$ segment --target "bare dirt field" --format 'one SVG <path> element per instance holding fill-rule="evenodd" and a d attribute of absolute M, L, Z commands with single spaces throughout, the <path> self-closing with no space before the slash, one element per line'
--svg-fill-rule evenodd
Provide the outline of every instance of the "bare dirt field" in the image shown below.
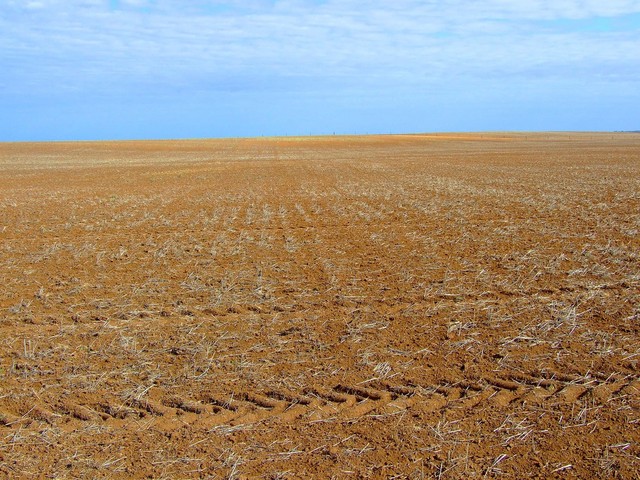
<path fill-rule="evenodd" d="M 276 138 L 196 141 L 0 144 L 0 478 L 640 478 L 640 134 L 522 134 Z"/>

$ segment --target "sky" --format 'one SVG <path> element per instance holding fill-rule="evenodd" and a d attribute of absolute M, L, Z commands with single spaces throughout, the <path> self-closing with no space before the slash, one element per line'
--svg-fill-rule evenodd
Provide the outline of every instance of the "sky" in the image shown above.
<path fill-rule="evenodd" d="M 513 130 L 640 130 L 640 0 L 281 0 L 0 0 L 0 141 L 238 137 L 276 135 L 347 134 Z"/>

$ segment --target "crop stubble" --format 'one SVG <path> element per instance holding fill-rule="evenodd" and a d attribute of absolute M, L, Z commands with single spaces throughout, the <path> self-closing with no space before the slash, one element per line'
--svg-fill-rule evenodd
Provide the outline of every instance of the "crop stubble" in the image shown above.
<path fill-rule="evenodd" d="M 637 478 L 640 462 L 639 298 L 640 134 L 479 134 L 293 138 L 146 142 L 0 144 L 0 477 L 184 478 L 362 478 L 559 477 Z"/>

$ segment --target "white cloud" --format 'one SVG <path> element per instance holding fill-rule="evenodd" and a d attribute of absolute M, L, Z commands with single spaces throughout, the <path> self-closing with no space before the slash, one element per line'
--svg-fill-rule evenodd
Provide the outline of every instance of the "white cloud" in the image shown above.
<path fill-rule="evenodd" d="M 332 0 L 320 3 L 309 1 L 225 1 L 199 0 L 188 4 L 174 0 L 120 0 L 115 11 L 108 0 L 11 0 L 0 9 L 0 67 L 6 74 L 9 93 L 59 90 L 103 90 L 138 87 L 223 89 L 262 88 L 322 88 L 322 84 L 341 85 L 347 88 L 382 88 L 389 85 L 407 89 L 425 82 L 446 82 L 453 78 L 482 78 L 518 76 L 570 78 L 578 74 L 590 79 L 616 69 L 623 78 L 640 79 L 640 36 L 635 32 L 600 33 L 556 30 L 540 27 L 535 22 L 563 19 L 586 19 L 599 16 L 616 16 L 640 12 L 640 1 L 623 0 L 552 0 L 424 1 L 411 0 L 383 1 Z"/>

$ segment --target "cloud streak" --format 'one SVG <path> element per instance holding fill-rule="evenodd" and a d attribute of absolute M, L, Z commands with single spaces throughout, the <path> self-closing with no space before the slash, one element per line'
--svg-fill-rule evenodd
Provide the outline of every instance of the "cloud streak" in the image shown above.
<path fill-rule="evenodd" d="M 545 82 L 610 84 L 614 88 L 629 88 L 640 80 L 640 2 L 628 0 L 598 0 L 524 1 L 490 0 L 482 2 L 457 0 L 435 1 L 398 0 L 392 4 L 385 1 L 220 1 L 200 0 L 191 2 L 134 0 L 9 0 L 0 7 L 0 81 L 4 96 L 52 97 L 70 95 L 105 96 L 174 94 L 178 92 L 289 92 L 324 95 L 345 93 L 373 97 L 393 92 L 409 95 L 420 95 L 427 87 L 441 91 L 484 82 Z M 625 29 L 591 29 L 591 21 L 628 19 Z"/>

